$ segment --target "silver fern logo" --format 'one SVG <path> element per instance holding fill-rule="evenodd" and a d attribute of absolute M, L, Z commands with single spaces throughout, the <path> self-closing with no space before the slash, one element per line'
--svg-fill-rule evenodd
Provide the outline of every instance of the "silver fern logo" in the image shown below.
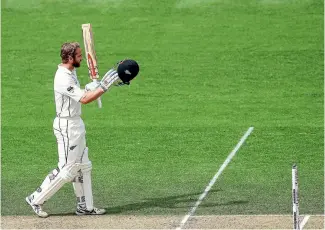
<path fill-rule="evenodd" d="M 131 75 L 131 72 L 129 70 L 125 70 L 125 73 L 129 75 Z"/>

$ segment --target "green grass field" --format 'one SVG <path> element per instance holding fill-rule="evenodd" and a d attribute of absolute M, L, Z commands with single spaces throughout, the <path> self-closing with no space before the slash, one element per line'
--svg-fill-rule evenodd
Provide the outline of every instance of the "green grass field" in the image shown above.
<path fill-rule="evenodd" d="M 2 56 L 1 71 L 2 118 L 1 187 L 1 215 L 33 215 L 23 199 L 37 188 L 49 171 L 57 166 L 57 148 L 52 126 L 55 113 L 53 90 L 53 77 L 60 60 L 60 47 L 63 42 L 76 40 L 82 44 L 81 23 L 92 23 L 101 75 L 119 60 L 128 57 L 139 61 L 141 71 L 130 87 L 115 88 L 103 96 L 103 108 L 99 111 L 96 102 L 82 107 L 87 131 L 87 141 L 93 166 L 93 186 L 95 204 L 108 209 L 109 213 L 138 215 L 153 214 L 172 214 L 185 215 L 198 198 L 229 154 L 249 127 L 254 126 L 254 130 L 197 210 L 198 215 L 245 214 L 290 214 L 292 209 L 291 196 L 291 165 L 296 162 L 299 168 L 300 210 L 301 214 L 322 214 L 324 209 L 324 109 L 324 45 L 323 2 L 318 0 L 104 0 L 28 0 L 2 0 L 1 21 Z M 51 214 L 72 213 L 75 209 L 75 199 L 71 185 L 67 183 L 45 206 Z M 77 72 L 82 86 L 89 82 L 85 59 Z"/>

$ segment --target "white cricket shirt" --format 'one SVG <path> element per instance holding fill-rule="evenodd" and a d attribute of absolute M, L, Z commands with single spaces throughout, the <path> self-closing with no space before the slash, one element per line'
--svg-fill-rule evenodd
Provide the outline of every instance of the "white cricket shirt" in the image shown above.
<path fill-rule="evenodd" d="M 56 111 L 57 117 L 73 117 L 81 115 L 81 103 L 79 102 L 85 92 L 84 90 L 80 89 L 80 84 L 77 77 L 76 70 L 71 71 L 60 64 L 56 72 L 54 80 L 54 91 L 55 97 Z"/>

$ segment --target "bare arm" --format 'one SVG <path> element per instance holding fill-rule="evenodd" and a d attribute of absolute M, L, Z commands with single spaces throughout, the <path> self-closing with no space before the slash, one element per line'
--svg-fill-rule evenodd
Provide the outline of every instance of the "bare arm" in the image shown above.
<path fill-rule="evenodd" d="M 99 86 L 96 90 L 92 91 L 86 91 L 82 98 L 80 99 L 80 103 L 85 104 L 87 104 L 95 100 L 101 96 L 105 91 L 100 87 Z"/>

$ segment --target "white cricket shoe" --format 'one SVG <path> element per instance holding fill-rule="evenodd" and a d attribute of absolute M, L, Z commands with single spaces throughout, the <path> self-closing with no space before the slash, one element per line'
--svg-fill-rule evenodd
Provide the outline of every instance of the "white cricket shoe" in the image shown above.
<path fill-rule="evenodd" d="M 97 208 L 94 207 L 94 209 L 90 211 L 86 209 L 77 208 L 76 213 L 75 211 L 76 215 L 102 215 L 106 213 L 106 210 L 105 209 L 101 209 Z"/>
<path fill-rule="evenodd" d="M 34 205 L 32 204 L 32 200 L 30 196 L 27 196 L 25 200 L 26 200 L 26 201 L 32 208 L 35 213 L 40 217 L 44 218 L 48 217 L 48 213 L 42 210 L 42 205 Z"/>

